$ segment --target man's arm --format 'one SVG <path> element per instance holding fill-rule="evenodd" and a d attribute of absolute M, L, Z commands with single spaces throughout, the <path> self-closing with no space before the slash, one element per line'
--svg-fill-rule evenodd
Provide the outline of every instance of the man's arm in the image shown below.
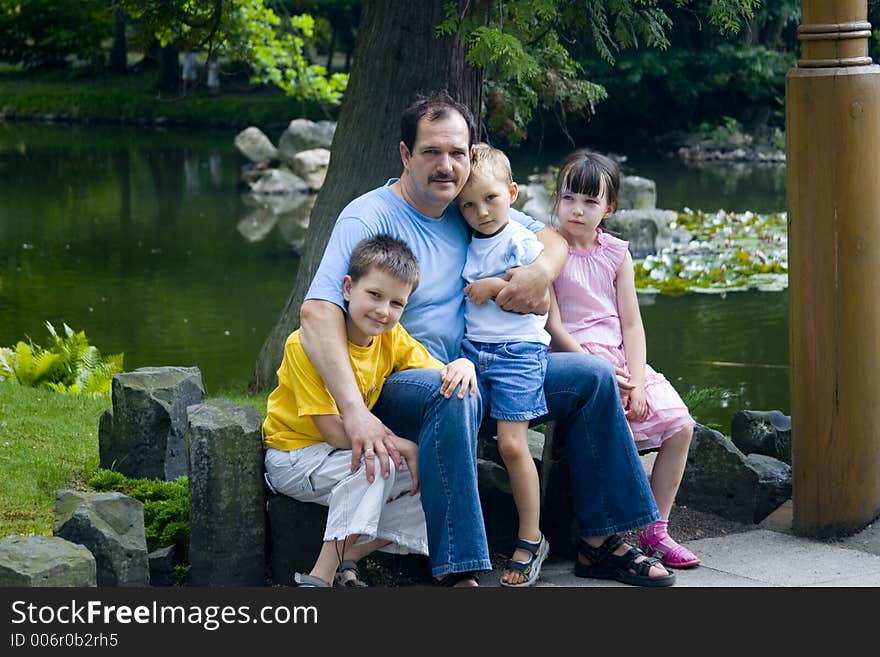
<path fill-rule="evenodd" d="M 354 376 L 348 354 L 348 345 L 343 311 L 336 304 L 320 300 L 307 300 L 302 304 L 300 338 L 306 354 L 325 382 L 340 411 L 345 432 L 351 441 L 352 457 L 352 472 L 356 471 L 362 454 L 365 459 L 368 482 L 374 480 L 374 458 L 378 457 L 383 478 L 387 478 L 389 474 L 388 455 L 400 466 L 400 455 L 392 439 L 393 433 L 366 407 Z"/>
<path fill-rule="evenodd" d="M 566 241 L 554 231 L 544 227 L 535 234 L 544 247 L 543 251 L 533 263 L 512 269 L 506 274 L 507 286 L 496 295 L 496 304 L 503 309 L 514 312 L 543 314 L 548 312 L 550 302 L 549 287 L 564 267 L 567 258 L 568 246 Z"/>

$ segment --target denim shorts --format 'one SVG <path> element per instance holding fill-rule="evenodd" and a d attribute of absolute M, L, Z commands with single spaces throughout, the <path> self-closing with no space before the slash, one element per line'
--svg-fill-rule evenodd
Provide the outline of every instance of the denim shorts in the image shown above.
<path fill-rule="evenodd" d="M 474 362 L 479 382 L 482 399 L 488 404 L 490 417 L 497 420 L 512 421 L 528 421 L 548 413 L 544 393 L 544 380 L 547 364 L 547 346 L 534 342 L 483 343 L 466 340 L 462 342 L 462 356 Z"/>

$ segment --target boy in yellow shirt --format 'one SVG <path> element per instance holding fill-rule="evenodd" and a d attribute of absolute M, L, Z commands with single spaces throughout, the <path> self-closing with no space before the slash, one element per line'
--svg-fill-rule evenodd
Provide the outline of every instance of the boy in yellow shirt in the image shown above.
<path fill-rule="evenodd" d="M 269 397 L 263 429 L 266 450 L 265 463 L 268 480 L 273 490 L 300 500 L 329 506 L 323 546 L 310 574 L 295 573 L 297 586 L 324 587 L 333 585 L 364 586 L 356 562 L 377 549 L 389 552 L 428 554 L 425 520 L 418 491 L 417 444 L 399 436 L 391 437 L 402 459 L 397 467 L 392 459 L 389 477 L 367 480 L 365 460 L 375 458 L 371 452 L 364 453 L 358 470 L 353 473 L 351 446 L 333 397 L 303 349 L 298 329 L 288 337 L 276 387 Z M 419 274 L 417 259 L 405 243 L 385 234 L 362 240 L 352 252 L 348 273 L 343 279 L 349 356 L 358 386 L 368 409 L 376 403 L 386 378 L 395 371 L 418 368 L 441 369 L 438 384 L 448 398 L 460 382 L 458 397 L 476 392 L 476 375 L 472 364 L 464 358 L 445 366 L 409 335 L 398 322 L 411 293 L 418 286 Z"/>

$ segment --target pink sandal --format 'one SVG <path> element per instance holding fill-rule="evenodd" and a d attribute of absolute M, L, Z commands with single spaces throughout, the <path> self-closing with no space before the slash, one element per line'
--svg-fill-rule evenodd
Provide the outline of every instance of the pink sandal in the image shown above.
<path fill-rule="evenodd" d="M 664 566 L 675 568 L 690 568 L 700 564 L 700 559 L 691 551 L 678 543 L 667 534 L 648 538 L 643 534 L 640 538 L 640 547 L 646 555 L 658 558 Z"/>

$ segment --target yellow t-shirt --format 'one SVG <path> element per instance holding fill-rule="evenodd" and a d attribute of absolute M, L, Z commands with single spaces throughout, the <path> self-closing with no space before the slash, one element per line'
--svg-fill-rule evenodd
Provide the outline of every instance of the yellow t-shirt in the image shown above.
<path fill-rule="evenodd" d="M 278 386 L 268 398 L 267 416 L 263 424 L 264 446 L 284 451 L 299 449 L 323 441 L 310 415 L 341 415 L 333 398 L 317 370 L 307 357 L 300 340 L 300 330 L 290 333 L 285 345 L 283 360 L 278 372 Z M 423 346 L 409 335 L 398 323 L 392 330 L 374 338 L 371 346 L 363 347 L 348 342 L 350 361 L 367 409 L 371 408 L 377 401 L 386 378 L 395 371 L 420 368 L 443 368 L 443 363 L 431 356 Z"/>

